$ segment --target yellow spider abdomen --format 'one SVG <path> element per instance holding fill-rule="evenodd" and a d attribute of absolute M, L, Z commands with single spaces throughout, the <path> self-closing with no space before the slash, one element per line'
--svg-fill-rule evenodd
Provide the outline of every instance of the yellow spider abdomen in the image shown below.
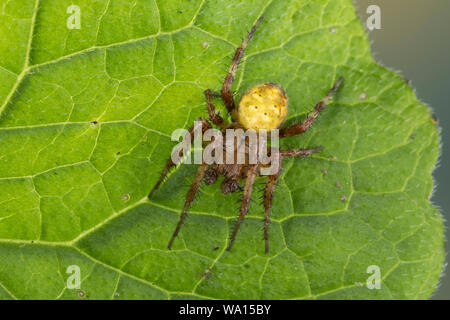
<path fill-rule="evenodd" d="M 270 83 L 263 83 L 250 88 L 242 97 L 238 106 L 238 122 L 247 129 L 253 129 L 257 131 L 261 129 L 271 130 L 274 129 L 279 128 L 286 118 L 288 109 L 288 102 L 287 97 L 283 89 L 279 85 Z"/>

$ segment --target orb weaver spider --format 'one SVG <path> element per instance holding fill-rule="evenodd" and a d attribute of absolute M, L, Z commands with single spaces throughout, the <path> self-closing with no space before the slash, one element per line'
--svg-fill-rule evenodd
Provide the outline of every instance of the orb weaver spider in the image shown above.
<path fill-rule="evenodd" d="M 264 83 L 254 86 L 245 92 L 240 101 L 237 108 L 233 96 L 231 89 L 238 67 L 247 45 L 262 20 L 260 17 L 237 49 L 222 86 L 221 93 L 216 93 L 208 89 L 204 92 L 210 121 L 225 133 L 227 129 L 234 128 L 251 129 L 257 131 L 261 129 L 269 130 L 280 129 L 287 115 L 288 105 L 287 95 L 280 85 L 272 83 Z M 249 209 L 253 187 L 256 176 L 261 174 L 260 170 L 262 166 L 260 163 L 252 164 L 248 163 L 240 164 L 208 164 L 204 162 L 199 166 L 194 180 L 187 194 L 184 206 L 178 223 L 168 245 L 170 249 L 181 228 L 190 207 L 203 181 L 208 185 L 214 184 L 220 175 L 225 176 L 221 186 L 221 192 L 225 194 L 243 190 L 243 195 L 238 219 L 233 230 L 227 250 L 231 250 L 239 228 Z M 322 147 L 308 149 L 301 149 L 279 150 L 276 161 L 278 161 L 277 172 L 268 176 L 263 193 L 264 215 L 264 229 L 265 253 L 269 253 L 269 221 L 275 187 L 281 172 L 281 164 L 284 157 L 308 156 L 321 150 Z M 284 127 L 279 130 L 279 137 L 283 138 L 301 134 L 307 131 L 342 83 L 344 77 L 340 77 L 326 95 L 307 116 L 303 122 L 294 124 Z M 233 121 L 229 123 L 216 112 L 213 100 L 214 96 L 221 97 Z M 167 162 L 157 182 L 148 195 L 149 200 L 165 179 L 170 169 L 176 165 L 170 158 Z M 198 118 L 202 125 L 202 131 L 212 128 L 211 124 L 203 118 Z M 193 138 L 195 127 L 191 127 L 188 134 Z M 240 180 L 245 178 L 245 184 L 243 189 L 240 184 Z"/>

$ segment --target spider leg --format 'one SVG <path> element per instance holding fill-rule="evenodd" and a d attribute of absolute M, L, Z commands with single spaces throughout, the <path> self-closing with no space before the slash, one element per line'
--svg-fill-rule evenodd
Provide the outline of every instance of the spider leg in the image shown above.
<path fill-rule="evenodd" d="M 221 98 L 221 96 L 222 98 L 221 93 L 210 90 L 212 96 L 217 98 Z"/>
<path fill-rule="evenodd" d="M 282 158 L 281 155 L 279 159 L 280 163 L 280 167 L 279 165 L 280 170 L 275 174 L 269 176 L 267 180 L 265 185 L 263 199 L 265 212 L 264 219 L 264 229 L 265 249 L 265 254 L 269 253 L 269 235 L 268 233 L 270 218 L 271 209 L 272 205 L 273 195 L 276 185 L 276 183 L 280 175 L 281 171 L 281 166 Z"/>
<path fill-rule="evenodd" d="M 222 129 L 226 127 L 228 124 L 220 115 L 215 112 L 215 108 L 213 100 L 214 94 L 210 89 L 207 89 L 204 93 L 206 98 L 208 114 L 209 114 L 209 118 L 212 123 L 216 125 Z"/>
<path fill-rule="evenodd" d="M 269 236 L 268 232 L 270 219 L 271 207 L 272 207 L 273 193 L 275 189 L 277 181 L 280 175 L 281 171 L 281 164 L 283 157 L 300 156 L 307 156 L 313 153 L 318 152 L 324 148 L 319 147 L 318 148 L 306 149 L 300 149 L 280 150 L 280 154 L 279 161 L 280 161 L 279 170 L 276 174 L 270 175 L 267 180 L 264 190 L 263 198 L 265 213 L 264 228 L 265 250 L 266 255 L 269 251 Z"/>
<path fill-rule="evenodd" d="M 309 149 L 300 149 L 280 150 L 280 155 L 279 162 L 280 160 L 279 171 L 275 174 L 269 176 L 266 182 L 264 190 L 263 199 L 265 212 L 264 215 L 264 228 L 265 250 L 265 254 L 269 253 L 269 234 L 268 232 L 270 220 L 270 216 L 274 191 L 276 186 L 276 183 L 280 175 L 281 171 L 281 164 L 283 157 L 300 156 L 307 156 L 315 152 L 317 152 L 323 149 L 321 146 L 317 148 Z"/>
<path fill-rule="evenodd" d="M 172 167 L 176 166 L 176 164 L 172 161 L 172 157 L 170 157 L 167 161 L 163 169 L 159 179 L 152 189 L 148 195 L 149 200 L 165 179 L 168 173 Z M 201 121 L 202 123 L 202 128 L 203 134 L 206 130 L 211 128 L 211 126 L 205 119 L 201 118 L 200 118 L 196 121 Z M 194 139 L 194 126 L 191 126 L 189 130 L 189 134 L 192 142 Z M 180 158 L 182 155 L 182 150 L 180 150 Z"/>
<path fill-rule="evenodd" d="M 228 73 L 225 78 L 221 91 L 222 98 L 224 102 L 229 113 L 231 114 L 235 107 L 235 104 L 231 90 L 231 86 L 235 78 L 236 72 L 241 59 L 243 56 L 246 47 L 249 41 L 255 33 L 256 29 L 262 20 L 263 17 L 260 17 L 252 28 L 248 34 L 243 40 L 240 46 L 236 50 L 235 54 L 229 69 Z"/>
<path fill-rule="evenodd" d="M 280 155 L 283 157 L 287 157 L 304 156 L 308 156 L 314 153 L 321 151 L 324 148 L 322 147 L 316 147 L 318 148 L 304 149 L 294 149 L 284 150 L 280 150 Z"/>
<path fill-rule="evenodd" d="M 312 112 L 308 114 L 305 120 L 301 123 L 291 125 L 280 130 L 280 138 L 301 134 L 307 131 L 315 121 L 319 114 L 325 107 L 328 102 L 338 89 L 343 81 L 343 77 L 340 77 L 338 80 L 330 90 L 324 99 L 317 104 Z"/>
<path fill-rule="evenodd" d="M 257 173 L 258 165 L 250 165 L 247 174 L 243 195 L 242 201 L 240 209 L 240 214 L 238 220 L 235 225 L 230 241 L 229 245 L 227 249 L 229 251 L 231 250 L 236 237 L 236 235 L 241 223 L 248 212 L 249 208 L 252 191 L 255 179 Z"/>
<path fill-rule="evenodd" d="M 193 201 L 200 187 L 202 181 L 205 175 L 206 170 L 208 166 L 206 163 L 200 165 L 197 171 L 196 176 L 187 194 L 185 203 L 181 214 L 180 219 L 172 236 L 168 245 L 168 249 L 171 249 L 173 242 L 177 236 L 185 219 L 187 212 Z"/>

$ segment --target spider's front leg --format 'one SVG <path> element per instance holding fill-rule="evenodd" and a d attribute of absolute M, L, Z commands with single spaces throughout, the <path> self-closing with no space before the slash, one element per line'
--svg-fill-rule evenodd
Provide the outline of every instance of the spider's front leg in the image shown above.
<path fill-rule="evenodd" d="M 330 90 L 325 98 L 316 105 L 314 109 L 306 118 L 302 123 L 294 124 L 284 128 L 280 129 L 280 138 L 301 134 L 307 131 L 311 126 L 320 113 L 325 107 L 331 98 L 336 92 L 343 81 L 343 77 L 340 77 L 338 80 Z"/>
<path fill-rule="evenodd" d="M 268 177 L 264 190 L 263 199 L 264 206 L 265 212 L 264 228 L 265 250 L 265 254 L 269 253 L 269 232 L 268 234 L 270 220 L 270 216 L 274 191 L 276 186 L 276 183 L 280 175 L 282 166 L 282 162 L 284 157 L 300 156 L 308 156 L 313 153 L 318 152 L 324 148 L 319 147 L 318 148 L 306 149 L 300 149 L 280 150 L 279 162 L 278 167 L 279 168 L 278 172 Z"/>
<path fill-rule="evenodd" d="M 149 200 L 165 179 L 167 175 L 172 167 L 177 166 L 175 165 L 177 164 L 172 161 L 172 157 L 170 157 L 167 161 L 158 181 L 148 195 Z M 201 118 L 200 118 L 196 121 L 200 121 L 202 125 L 202 132 L 203 134 L 206 130 L 211 128 L 211 125 L 205 119 Z M 190 141 L 194 141 L 194 125 L 190 128 L 188 133 L 186 134 L 190 135 Z M 180 158 L 183 156 L 182 151 L 181 149 L 179 154 Z"/>
<path fill-rule="evenodd" d="M 240 214 L 234 228 L 230 241 L 229 245 L 227 249 L 229 251 L 231 250 L 241 223 L 248 212 L 251 198 L 252 191 L 255 179 L 258 169 L 258 164 L 248 166 L 247 174 L 240 210 Z"/>
<path fill-rule="evenodd" d="M 278 172 L 268 177 L 265 185 L 263 197 L 264 209 L 265 210 L 264 215 L 264 228 L 265 250 L 265 254 L 269 253 L 269 230 L 270 216 L 274 191 L 276 186 L 276 183 L 280 175 L 281 171 L 283 157 L 281 155 L 278 159 L 279 162 L 278 167 Z"/>
<path fill-rule="evenodd" d="M 258 26 L 264 17 L 260 17 L 252 28 L 248 34 L 243 40 L 240 46 L 236 50 L 235 54 L 227 74 L 224 81 L 221 92 L 222 98 L 229 113 L 231 114 L 235 108 L 235 104 L 231 90 L 231 86 L 235 78 L 238 66 L 242 58 L 247 45 L 250 40 L 253 36 Z"/>
<path fill-rule="evenodd" d="M 173 242 L 177 236 L 179 232 L 187 214 L 188 210 L 192 203 L 200 187 L 206 171 L 208 167 L 207 163 L 202 163 L 198 169 L 194 180 L 190 188 L 186 197 L 185 203 L 181 214 L 180 219 L 168 245 L 168 249 L 171 249 Z"/>

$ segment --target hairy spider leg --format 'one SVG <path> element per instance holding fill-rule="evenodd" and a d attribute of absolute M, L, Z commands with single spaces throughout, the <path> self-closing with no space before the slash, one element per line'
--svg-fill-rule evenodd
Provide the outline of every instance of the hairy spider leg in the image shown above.
<path fill-rule="evenodd" d="M 323 148 L 321 145 L 320 147 L 308 149 L 294 149 L 280 150 L 280 155 L 283 157 L 287 157 L 304 156 L 308 156 L 314 153 L 321 151 Z"/>
<path fill-rule="evenodd" d="M 281 129 L 279 134 L 280 138 L 301 134 L 307 131 L 312 125 L 320 113 L 325 107 L 331 98 L 336 92 L 343 81 L 343 77 L 340 77 L 338 80 L 330 90 L 324 99 L 317 104 L 312 112 L 308 114 L 305 120 L 301 123 L 291 125 Z"/>
<path fill-rule="evenodd" d="M 298 149 L 284 150 L 280 150 L 279 165 L 279 169 L 277 173 L 268 177 L 265 185 L 263 197 L 264 211 L 264 230 L 265 250 L 265 254 L 269 253 L 269 230 L 270 216 L 273 198 L 273 194 L 276 187 L 277 181 L 281 173 L 282 165 L 281 166 L 284 157 L 303 156 L 308 156 L 313 153 L 318 152 L 324 148 L 319 147 L 318 148 L 306 149 Z"/>
<path fill-rule="evenodd" d="M 187 194 L 184 206 L 181 214 L 180 219 L 172 236 L 168 245 L 168 249 L 171 249 L 173 242 L 177 236 L 179 232 L 187 214 L 188 210 L 192 203 L 201 185 L 203 179 L 205 175 L 206 170 L 208 166 L 206 163 L 202 163 L 199 167 L 197 171 L 196 176 Z"/>
<path fill-rule="evenodd" d="M 274 191 L 276 186 L 276 183 L 280 175 L 281 171 L 281 165 L 283 158 L 280 154 L 279 161 L 280 161 L 278 173 L 270 175 L 267 179 L 264 189 L 263 199 L 264 207 L 264 230 L 265 250 L 265 254 L 269 253 L 269 230 L 270 216 Z"/>
<path fill-rule="evenodd" d="M 253 36 L 258 26 L 264 17 L 260 17 L 253 26 L 250 31 L 247 35 L 243 40 L 241 44 L 236 50 L 235 54 L 224 81 L 221 92 L 222 98 L 227 109 L 230 115 L 235 108 L 235 104 L 231 90 L 232 84 L 235 78 L 236 72 L 241 59 L 242 59 L 244 52 L 248 43 Z"/>
<path fill-rule="evenodd" d="M 153 196 L 154 192 L 159 188 L 161 184 L 165 179 L 168 173 L 172 167 L 176 166 L 176 164 L 172 161 L 172 157 L 170 157 L 167 161 L 164 168 L 163 169 L 159 179 L 152 189 L 148 195 L 149 200 L 152 196 Z M 211 126 L 208 121 L 202 118 L 200 118 L 196 121 L 201 121 L 202 123 L 202 128 L 203 134 L 206 130 L 211 128 Z M 194 126 L 192 126 L 187 134 L 189 134 L 192 142 L 194 141 Z M 182 151 L 181 149 L 180 152 L 179 156 L 181 157 L 183 156 Z"/>
<path fill-rule="evenodd" d="M 251 198 L 252 191 L 256 175 L 257 175 L 258 165 L 250 165 L 248 169 L 247 174 L 240 210 L 240 214 L 234 228 L 230 241 L 229 245 L 227 249 L 229 251 L 231 250 L 241 223 L 248 212 Z"/>
<path fill-rule="evenodd" d="M 207 104 L 207 109 L 210 121 L 214 124 L 222 129 L 226 127 L 229 124 L 217 113 L 216 113 L 214 104 L 213 100 L 214 94 L 210 89 L 208 89 L 204 92 Z"/>

